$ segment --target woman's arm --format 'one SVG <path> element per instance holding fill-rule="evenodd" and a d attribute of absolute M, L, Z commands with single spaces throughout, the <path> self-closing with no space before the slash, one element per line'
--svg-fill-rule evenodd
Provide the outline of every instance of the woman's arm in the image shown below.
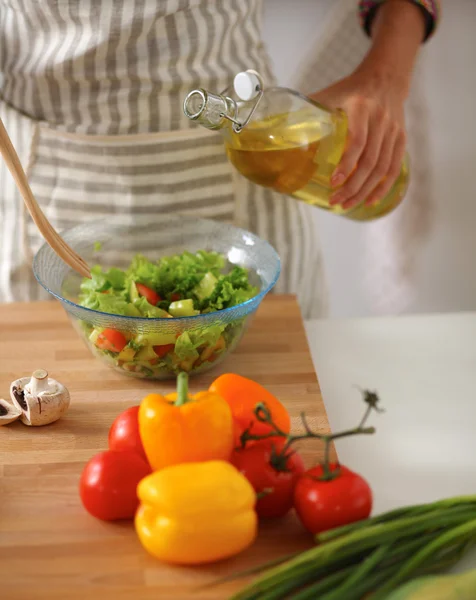
<path fill-rule="evenodd" d="M 373 42 L 371 48 L 358 69 L 380 79 L 383 85 L 387 84 L 399 87 L 406 98 L 410 85 L 412 72 L 417 55 L 425 35 L 425 24 L 424 15 L 417 5 L 405 0 L 387 0 L 378 10 L 375 18 L 370 26 L 370 32 Z"/>
<path fill-rule="evenodd" d="M 409 91 L 414 64 L 420 47 L 427 34 L 427 24 L 424 13 L 419 6 L 407 0 L 388 0 L 378 6 L 368 30 L 372 38 L 372 45 L 362 62 L 352 74 L 326 89 L 312 96 L 324 104 L 341 108 L 347 113 L 349 122 L 349 136 L 347 148 L 332 178 L 334 188 L 341 186 L 334 194 L 330 202 L 349 208 L 359 203 L 366 198 L 369 204 L 381 199 L 390 189 L 399 173 L 405 152 L 406 140 L 404 120 L 404 104 Z"/>

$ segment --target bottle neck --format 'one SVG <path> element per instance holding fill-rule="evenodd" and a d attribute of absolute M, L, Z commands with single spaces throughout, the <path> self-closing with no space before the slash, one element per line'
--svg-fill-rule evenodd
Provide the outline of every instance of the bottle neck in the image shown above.
<path fill-rule="evenodd" d="M 236 115 L 236 106 L 233 100 L 225 96 L 210 93 L 201 88 L 189 92 L 184 101 L 183 110 L 186 116 L 190 119 L 209 129 L 214 130 L 220 129 L 233 122 L 229 119 L 234 119 Z"/>

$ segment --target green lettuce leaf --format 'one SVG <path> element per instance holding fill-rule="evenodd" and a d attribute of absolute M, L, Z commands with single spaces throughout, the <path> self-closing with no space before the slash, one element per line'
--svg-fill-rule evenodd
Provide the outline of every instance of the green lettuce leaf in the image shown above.
<path fill-rule="evenodd" d="M 225 264 L 225 260 L 223 256 L 215 252 L 198 251 L 195 255 L 187 251 L 179 255 L 161 257 L 157 262 L 152 262 L 142 255 L 136 255 L 127 271 L 128 276 L 137 282 L 142 283 L 155 290 L 164 298 L 177 293 L 183 298 L 193 298 L 192 291 L 203 278 L 207 272 L 211 272 L 215 277 L 219 275 Z"/>
<path fill-rule="evenodd" d="M 125 300 L 121 297 L 112 293 L 106 294 L 99 292 L 90 292 L 88 295 L 83 297 L 81 303 L 84 307 L 103 312 L 126 316 L 140 316 L 140 314 L 136 308 L 130 303 Z"/>
<path fill-rule="evenodd" d="M 117 290 L 121 290 L 124 288 L 126 280 L 126 273 L 120 269 L 114 268 L 110 268 L 105 274 L 106 279 L 110 284 L 113 289 Z"/>
<path fill-rule="evenodd" d="M 107 271 L 103 271 L 100 265 L 96 265 L 91 268 L 91 279 L 84 278 L 80 286 L 81 292 L 86 295 L 91 292 L 102 292 L 110 289 L 121 290 L 124 288 L 126 277 L 126 273 L 120 269 L 112 268 Z"/>
<path fill-rule="evenodd" d="M 177 339 L 175 345 L 175 353 L 180 360 L 196 359 L 200 355 L 197 349 L 203 346 L 215 346 L 226 325 L 214 325 L 202 330 L 196 331 L 184 331 Z"/>
<path fill-rule="evenodd" d="M 218 253 L 201 250 L 194 254 L 187 251 L 177 255 L 163 257 L 154 263 L 141 254 L 136 255 L 126 271 L 114 267 L 104 271 L 98 264 L 91 269 L 91 279 L 84 279 L 81 284 L 79 301 L 83 306 L 101 311 L 128 316 L 166 317 L 163 311 L 167 311 L 172 300 L 181 299 L 189 299 L 193 301 L 194 309 L 207 313 L 235 306 L 255 296 L 259 291 L 249 283 L 247 269 L 235 265 L 227 275 L 222 273 L 226 262 L 224 256 Z M 133 282 L 144 284 L 158 293 L 161 299 L 157 306 L 151 306 L 144 297 L 131 301 L 131 290 Z"/>
<path fill-rule="evenodd" d="M 228 308 L 239 304 L 255 296 L 258 292 L 258 288 L 251 286 L 248 280 L 248 271 L 242 267 L 235 266 L 229 274 L 220 276 L 210 297 L 204 300 L 201 304 L 201 309 L 207 312 Z"/>
<path fill-rule="evenodd" d="M 88 278 L 84 278 L 80 286 L 81 292 L 86 296 L 92 292 L 101 292 L 106 290 L 111 287 L 102 269 L 99 265 L 94 265 L 90 270 L 91 275 L 91 279 Z"/>
<path fill-rule="evenodd" d="M 145 297 L 141 297 L 135 301 L 134 305 L 139 311 L 143 317 L 152 318 L 168 318 L 168 313 L 164 310 L 151 304 L 147 301 Z"/>

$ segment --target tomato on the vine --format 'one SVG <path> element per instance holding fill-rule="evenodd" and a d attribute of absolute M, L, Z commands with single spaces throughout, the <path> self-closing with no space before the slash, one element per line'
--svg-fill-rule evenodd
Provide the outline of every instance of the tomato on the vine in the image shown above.
<path fill-rule="evenodd" d="M 109 450 L 120 451 L 129 450 L 137 453 L 145 460 L 147 460 L 139 432 L 138 417 L 139 406 L 132 406 L 118 415 L 112 424 L 108 436 Z"/>
<path fill-rule="evenodd" d="M 285 443 L 284 439 L 275 438 L 263 440 L 243 448 L 235 449 L 231 458 L 231 462 L 249 481 L 259 496 L 256 506 L 256 513 L 263 518 L 274 518 L 283 516 L 293 507 L 293 493 L 296 480 L 305 470 L 304 464 L 301 457 L 295 452 L 291 450 L 286 450 L 284 456 L 282 453 Z"/>
<path fill-rule="evenodd" d="M 138 453 L 130 451 L 115 451 L 109 450 L 95 455 L 86 465 L 80 479 L 80 497 L 84 507 L 91 515 L 99 519 L 109 521 L 133 518 L 139 505 L 137 494 L 137 484 L 151 472 L 150 466 Z"/>
<path fill-rule="evenodd" d="M 315 534 L 367 518 L 370 514 L 372 509 L 372 493 L 370 487 L 363 477 L 344 466 L 331 463 L 328 470 L 335 477 L 326 480 L 322 479 L 324 473 L 322 465 L 312 468 L 299 477 L 294 488 L 294 507 L 301 522 L 308 531 Z"/>

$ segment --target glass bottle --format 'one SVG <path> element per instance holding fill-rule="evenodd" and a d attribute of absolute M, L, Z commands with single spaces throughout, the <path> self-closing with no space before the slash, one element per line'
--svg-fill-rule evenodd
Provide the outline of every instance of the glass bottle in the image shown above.
<path fill-rule="evenodd" d="M 408 156 L 405 156 L 399 176 L 386 196 L 370 207 L 363 203 L 351 209 L 330 205 L 329 198 L 336 190 L 331 187 L 330 179 L 342 156 L 346 144 L 348 124 L 346 114 L 340 110 L 330 110 L 293 89 L 281 87 L 264 88 L 260 76 L 255 71 L 246 71 L 237 75 L 232 86 L 218 95 L 201 88 L 193 90 L 185 98 L 183 108 L 185 116 L 211 130 L 218 130 L 223 134 L 225 147 L 229 160 L 242 175 L 255 183 L 348 218 L 361 221 L 372 220 L 387 214 L 400 204 L 406 192 L 408 184 Z"/>

